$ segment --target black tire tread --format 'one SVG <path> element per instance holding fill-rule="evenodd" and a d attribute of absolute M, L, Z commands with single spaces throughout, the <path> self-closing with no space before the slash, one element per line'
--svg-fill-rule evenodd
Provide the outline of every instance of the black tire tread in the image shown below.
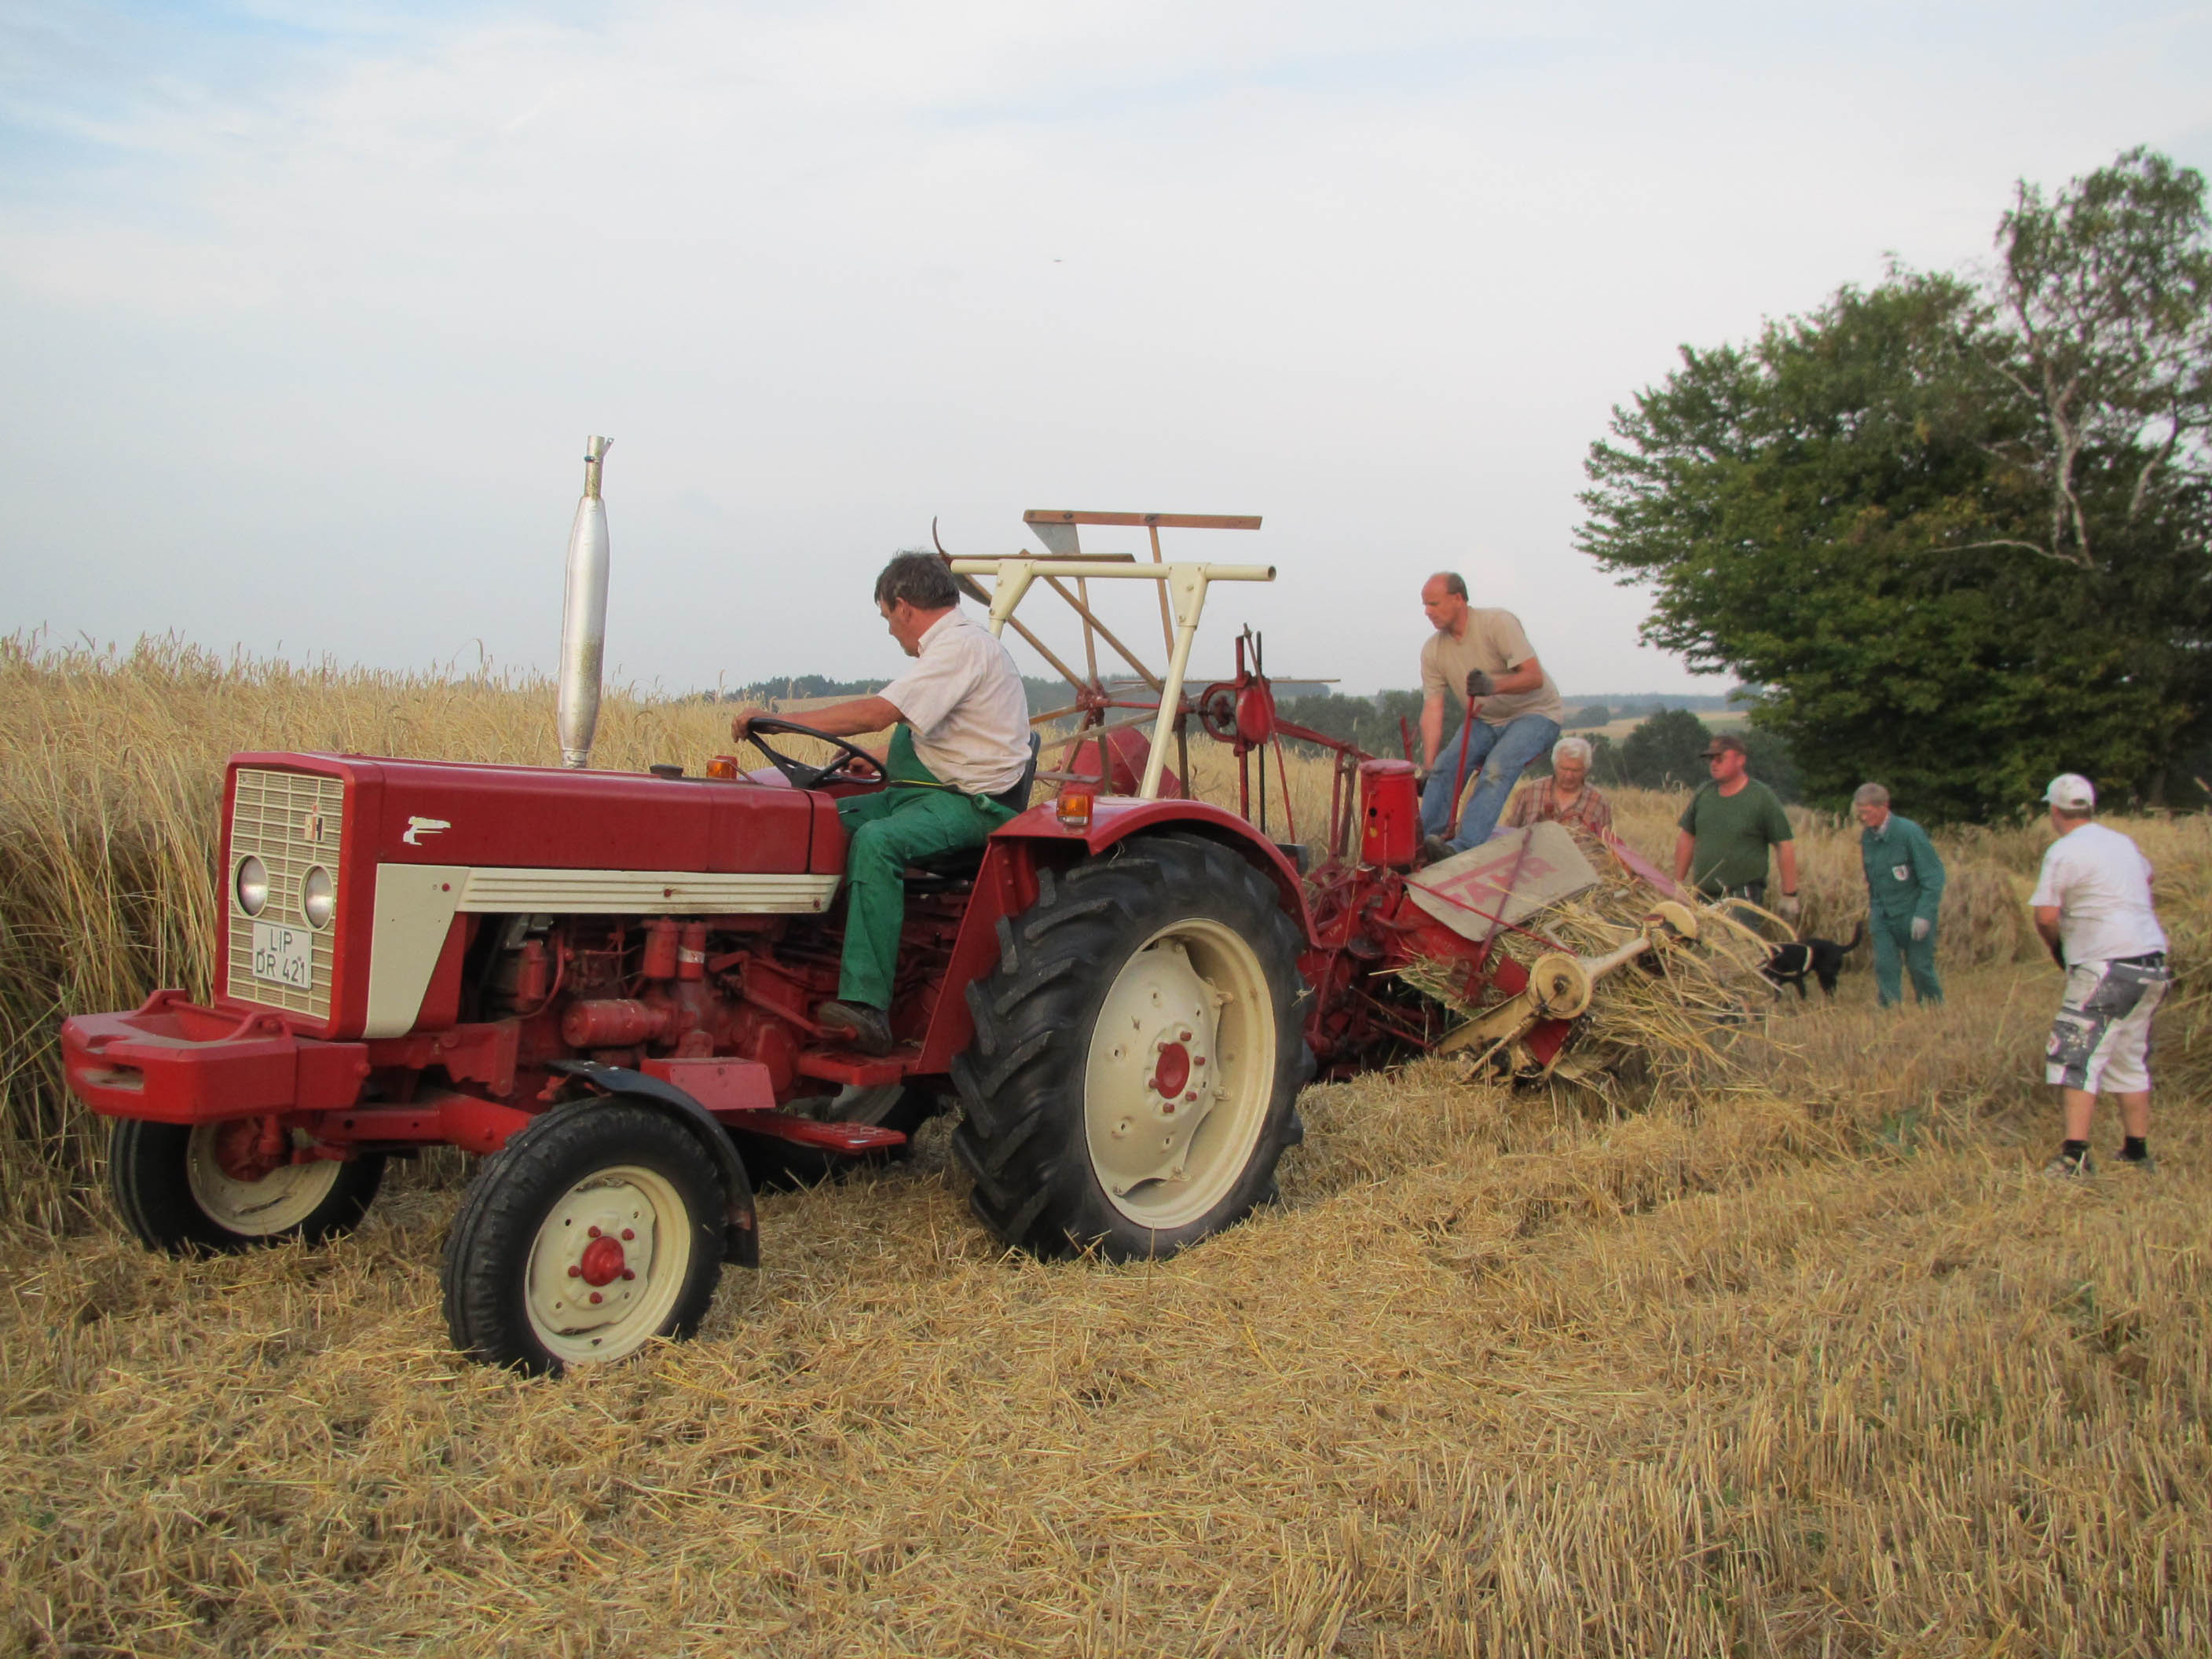
<path fill-rule="evenodd" d="M 108 1190 L 122 1220 L 147 1248 L 179 1256 L 230 1254 L 296 1240 L 316 1245 L 353 1231 L 364 1218 L 380 1188 L 386 1160 L 380 1153 L 362 1153 L 343 1164 L 331 1189 L 317 1208 L 290 1228 L 266 1235 L 238 1235 L 205 1213 L 192 1195 L 186 1173 L 190 1127 L 137 1119 L 117 1119 L 111 1132 L 107 1167 Z"/>
<path fill-rule="evenodd" d="M 1093 1247 L 1113 1260 L 1170 1253 L 1234 1223 L 1273 1192 L 1273 1169 L 1283 1150 L 1303 1138 L 1293 1102 L 1315 1067 L 1299 1018 L 1304 989 L 1295 966 L 1304 941 L 1270 881 L 1233 849 L 1195 835 L 1170 832 L 1133 837 L 1107 855 L 1060 872 L 1040 872 L 1038 901 L 1024 914 L 1000 922 L 1000 969 L 965 991 L 976 1036 L 950 1068 L 965 1113 L 952 1142 L 957 1158 L 972 1178 L 970 1208 L 1003 1243 L 1048 1258 Z M 1182 917 L 1208 914 L 1237 924 L 1260 956 L 1277 996 L 1277 1019 L 1288 1051 L 1278 1060 L 1278 1091 L 1250 1168 L 1223 1213 L 1170 1237 L 1101 1226 L 1082 1199 L 1093 1181 L 1081 1139 L 1081 1085 L 1092 1024 L 1107 989 L 1139 939 Z"/>
<path fill-rule="evenodd" d="M 690 1276 L 660 1334 L 681 1340 L 692 1335 L 711 1304 L 721 1264 L 725 1193 L 712 1157 L 690 1130 L 663 1111 L 618 1099 L 592 1099 L 545 1113 L 517 1133 L 501 1151 L 482 1160 L 452 1223 L 440 1275 L 448 1332 L 457 1349 L 474 1358 L 537 1374 L 557 1375 L 564 1366 L 536 1340 L 521 1301 L 521 1281 L 537 1231 L 550 1205 L 597 1165 L 638 1163 L 668 1176 L 691 1202 L 694 1237 Z"/>

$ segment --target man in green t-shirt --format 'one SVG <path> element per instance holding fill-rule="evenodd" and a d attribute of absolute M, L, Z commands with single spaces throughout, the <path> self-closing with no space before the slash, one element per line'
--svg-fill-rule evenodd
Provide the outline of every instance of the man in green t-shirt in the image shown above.
<path fill-rule="evenodd" d="M 1885 1008 L 1902 1001 L 1901 965 L 1909 969 L 1915 994 L 1919 1002 L 1941 1004 L 1944 998 L 1935 961 L 1936 925 L 1947 872 L 1928 836 L 1917 823 L 1893 812 L 1887 787 L 1870 782 L 1861 786 L 1853 797 L 1854 811 L 1861 823 L 1863 866 L 1869 893 L 1869 922 L 1879 1004 Z"/>
<path fill-rule="evenodd" d="M 1794 925 L 1800 909 L 1794 832 L 1780 802 L 1771 788 L 1748 777 L 1743 740 L 1731 733 L 1717 736 L 1704 752 L 1711 779 L 1695 793 L 1680 819 L 1674 871 L 1677 882 L 1691 883 L 1708 901 L 1735 897 L 1764 907 L 1771 846 L 1780 870 L 1781 895 L 1773 909 Z"/>

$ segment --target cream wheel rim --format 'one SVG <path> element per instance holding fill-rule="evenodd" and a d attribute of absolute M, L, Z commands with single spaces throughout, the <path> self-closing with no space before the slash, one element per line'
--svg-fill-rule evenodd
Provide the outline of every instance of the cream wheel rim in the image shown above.
<path fill-rule="evenodd" d="M 1588 1009 L 1594 992 L 1590 973 L 1577 957 L 1561 952 L 1548 952 L 1538 957 L 1528 972 L 1528 990 L 1536 997 L 1541 1016 L 1553 1020 L 1576 1018 Z"/>
<path fill-rule="evenodd" d="M 267 1238 L 300 1225 L 322 1205 L 337 1184 L 343 1166 L 339 1161 L 320 1158 L 302 1164 L 280 1163 L 258 1180 L 244 1181 L 224 1172 L 218 1154 L 218 1138 L 228 1124 L 204 1123 L 194 1126 L 186 1142 L 185 1174 L 190 1192 L 201 1212 L 218 1225 L 239 1237 Z"/>
<path fill-rule="evenodd" d="M 672 1183 L 659 1173 L 634 1165 L 599 1170 L 571 1187 L 555 1201 L 538 1231 L 526 1272 L 525 1300 L 532 1330 L 549 1352 L 566 1364 L 611 1360 L 633 1353 L 659 1331 L 677 1303 L 690 1265 L 691 1231 L 684 1202 Z"/>
<path fill-rule="evenodd" d="M 1168 1231 L 1201 1219 L 1229 1194 L 1247 1170 L 1273 1097 L 1279 1038 L 1273 1000 L 1261 963 L 1249 944 L 1227 925 L 1194 918 L 1161 928 L 1127 960 L 1109 988 L 1093 1029 L 1085 1075 L 1084 1117 L 1092 1170 L 1114 1207 L 1130 1220 L 1155 1231 Z"/>

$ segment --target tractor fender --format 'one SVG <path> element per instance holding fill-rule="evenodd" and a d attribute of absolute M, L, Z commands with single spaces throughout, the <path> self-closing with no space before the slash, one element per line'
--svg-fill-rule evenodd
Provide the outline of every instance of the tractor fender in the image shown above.
<path fill-rule="evenodd" d="M 1055 862 L 1054 850 L 1081 848 L 1081 855 L 1096 856 L 1136 835 L 1171 831 L 1203 837 L 1237 853 L 1275 884 L 1284 908 L 1309 940 L 1312 936 L 1304 883 L 1297 866 L 1247 819 L 1207 802 L 1182 799 L 1149 799 L 1100 796 L 1086 829 L 1072 831 L 1061 826 L 1051 803 L 1032 807 L 992 832 L 990 842 L 1024 842 L 1040 860 Z"/>
<path fill-rule="evenodd" d="M 1202 800 L 1097 798 L 1088 826 L 1072 830 L 1061 824 L 1051 803 L 1031 807 L 992 831 L 956 939 L 945 979 L 908 1078 L 943 1074 L 973 1038 L 975 1028 L 965 991 L 1000 963 L 1005 947 L 1000 933 L 1006 922 L 1037 901 L 1039 871 L 1061 871 L 1087 858 L 1111 855 L 1118 845 L 1148 833 L 1194 836 L 1217 842 L 1246 860 L 1273 884 L 1282 908 L 1309 946 L 1315 938 L 1303 883 L 1291 861 L 1248 821 Z"/>
<path fill-rule="evenodd" d="M 694 1097 L 672 1083 L 636 1071 L 589 1060 L 572 1060 L 553 1062 L 548 1068 L 578 1079 L 605 1097 L 620 1097 L 659 1110 L 692 1132 L 713 1157 L 723 1179 L 728 1206 L 725 1228 L 725 1259 L 751 1268 L 759 1266 L 759 1244 L 753 1192 L 742 1158 L 730 1133 Z"/>

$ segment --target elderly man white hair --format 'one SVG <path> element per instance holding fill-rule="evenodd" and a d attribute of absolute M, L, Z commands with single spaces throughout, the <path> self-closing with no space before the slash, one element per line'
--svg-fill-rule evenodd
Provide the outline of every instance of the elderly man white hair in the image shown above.
<path fill-rule="evenodd" d="M 1554 775 L 1523 785 L 1515 794 L 1500 821 L 1500 829 L 1521 828 L 1543 822 L 1559 822 L 1573 830 L 1593 832 L 1610 830 L 1613 810 L 1601 790 L 1587 781 L 1595 747 L 1584 738 L 1571 736 L 1559 738 L 1551 750 Z"/>
<path fill-rule="evenodd" d="M 1936 961 L 1936 932 L 1947 874 L 1942 862 L 1928 835 L 1918 824 L 1892 811 L 1890 793 L 1884 786 L 1869 781 L 1854 791 L 1853 811 L 1862 826 L 1862 865 L 1869 896 L 1868 928 L 1871 936 L 1878 1003 L 1886 1008 L 1902 1003 L 1904 972 L 1909 970 L 1916 999 L 1922 1004 L 1940 1004 L 1944 997 Z"/>

